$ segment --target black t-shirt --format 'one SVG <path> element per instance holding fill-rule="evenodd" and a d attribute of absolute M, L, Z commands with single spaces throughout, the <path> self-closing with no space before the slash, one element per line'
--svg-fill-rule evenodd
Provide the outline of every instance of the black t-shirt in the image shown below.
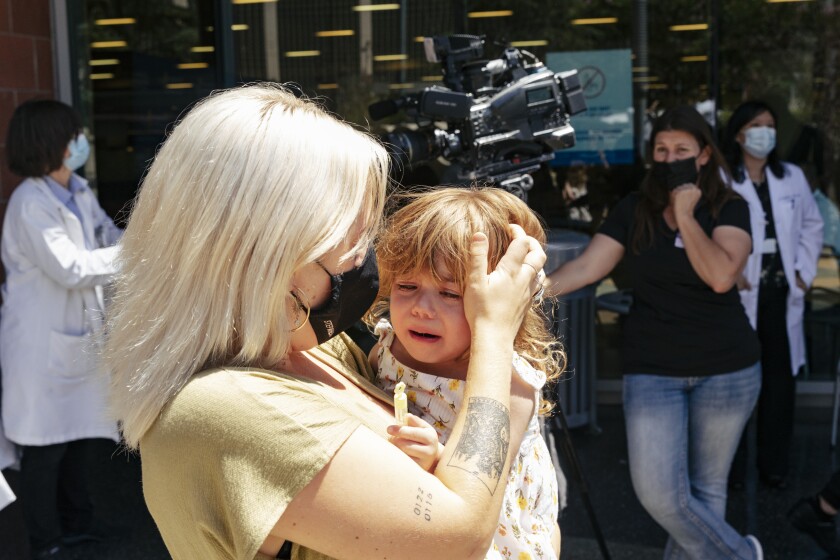
<path fill-rule="evenodd" d="M 760 360 L 759 340 L 750 325 L 736 287 L 723 294 L 715 293 L 695 272 L 688 258 L 678 232 L 672 231 L 661 216 L 655 229 L 653 243 L 636 254 L 632 246 L 636 208 L 641 198 L 636 192 L 619 202 L 598 231 L 621 243 L 625 248 L 624 258 L 634 297 L 630 312 L 624 324 L 623 372 L 685 377 L 706 376 L 736 371 L 747 367 Z M 699 202 L 694 217 L 709 237 L 716 226 L 734 226 L 750 232 L 749 210 L 746 202 L 740 198 L 726 202 L 715 221 L 704 203 Z"/>

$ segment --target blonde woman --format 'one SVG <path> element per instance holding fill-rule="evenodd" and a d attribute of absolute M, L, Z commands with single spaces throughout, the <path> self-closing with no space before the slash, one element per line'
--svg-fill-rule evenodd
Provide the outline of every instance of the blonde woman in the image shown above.
<path fill-rule="evenodd" d="M 427 473 L 387 440 L 386 428 L 394 420 L 391 398 L 374 387 L 366 357 L 341 331 L 363 315 L 377 293 L 376 264 L 368 249 L 379 225 L 388 173 L 387 153 L 376 141 L 279 87 L 257 85 L 221 92 L 196 105 L 161 147 L 144 181 L 124 237 L 122 270 L 109 326 L 106 360 L 114 372 L 111 398 L 128 446 L 141 451 L 145 499 L 173 558 L 275 558 L 286 540 L 293 542 L 292 559 L 483 558 L 496 527 L 502 501 L 502 485 L 529 418 L 510 409 L 512 347 L 517 328 L 538 285 L 536 274 L 546 258 L 538 243 L 514 225 L 512 246 L 493 272 L 487 273 L 487 236 L 474 234 L 464 308 L 472 329 L 470 390 L 446 451 L 433 473 Z M 497 468 L 482 468 L 499 451 L 506 460 Z"/>

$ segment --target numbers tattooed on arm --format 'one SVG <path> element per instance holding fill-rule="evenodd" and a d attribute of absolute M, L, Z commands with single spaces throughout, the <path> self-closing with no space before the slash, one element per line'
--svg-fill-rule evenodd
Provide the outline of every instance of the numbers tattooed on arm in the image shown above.
<path fill-rule="evenodd" d="M 425 492 L 422 487 L 418 487 L 415 499 L 414 510 L 413 508 L 414 514 L 421 517 L 427 521 L 431 521 L 431 516 L 432 494 L 429 492 Z"/>
<path fill-rule="evenodd" d="M 478 478 L 487 488 L 492 496 L 495 492 L 499 481 L 502 476 L 510 442 L 510 411 L 496 400 L 480 397 L 474 397 L 469 399 L 464 430 L 455 450 L 447 465 L 468 471 Z"/>

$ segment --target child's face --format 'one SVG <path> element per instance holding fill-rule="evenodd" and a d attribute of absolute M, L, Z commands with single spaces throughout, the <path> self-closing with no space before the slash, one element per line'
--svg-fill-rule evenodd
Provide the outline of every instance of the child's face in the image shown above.
<path fill-rule="evenodd" d="M 430 272 L 418 272 L 395 278 L 390 294 L 390 312 L 391 320 L 399 344 L 395 344 L 396 357 L 408 366 L 432 374 L 452 374 L 462 369 L 466 371 L 466 360 L 459 360 L 470 347 L 471 331 L 465 316 L 461 289 L 452 279 L 451 274 L 444 268 L 437 268 L 444 281 L 437 283 Z"/>

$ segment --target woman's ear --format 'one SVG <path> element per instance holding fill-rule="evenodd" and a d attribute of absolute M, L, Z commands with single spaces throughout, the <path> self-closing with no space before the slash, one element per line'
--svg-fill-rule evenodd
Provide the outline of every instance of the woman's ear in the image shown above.
<path fill-rule="evenodd" d="M 711 156 L 711 147 L 707 145 L 702 149 L 700 153 L 696 158 L 697 165 L 701 167 L 706 164 L 709 160 Z"/>

